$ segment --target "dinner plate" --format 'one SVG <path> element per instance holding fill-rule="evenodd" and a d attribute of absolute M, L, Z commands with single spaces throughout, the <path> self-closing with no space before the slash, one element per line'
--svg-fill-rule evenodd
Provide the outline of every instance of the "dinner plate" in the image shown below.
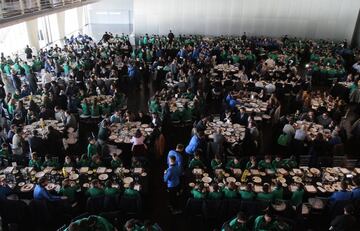
<path fill-rule="evenodd" d="M 190 184 L 189 182 L 189 187 L 193 188 L 194 186 L 195 188 L 195 183 L 191 182 Z"/>
<path fill-rule="evenodd" d="M 127 184 L 131 184 L 129 183 L 133 182 L 133 178 L 131 177 L 125 177 L 123 180 L 124 183 Z"/>
<path fill-rule="evenodd" d="M 35 175 L 36 178 L 40 178 L 44 176 L 45 174 L 45 172 L 40 171 L 42 172 L 37 172 Z"/>
<path fill-rule="evenodd" d="M 18 186 L 21 187 L 25 185 L 25 182 L 22 182 L 18 183 Z"/>
<path fill-rule="evenodd" d="M 143 177 L 147 176 L 147 174 L 148 173 L 144 172 L 142 173 L 141 174 L 142 178 Z"/>
<path fill-rule="evenodd" d="M 84 183 L 83 186 L 84 188 L 88 188 L 90 186 L 89 183 Z"/>
<path fill-rule="evenodd" d="M 103 180 L 103 181 L 108 179 L 108 174 L 101 174 L 98 176 L 99 180 Z"/>
<path fill-rule="evenodd" d="M 50 191 L 54 189 L 55 189 L 56 185 L 52 183 L 48 183 L 45 187 L 48 191 Z"/>
<path fill-rule="evenodd" d="M 310 172 L 315 175 L 319 175 L 320 174 L 320 170 L 316 168 L 310 168 Z"/>
<path fill-rule="evenodd" d="M 236 182 L 236 179 L 233 177 L 227 177 L 226 180 L 226 182 L 231 183 L 232 182 Z"/>
<path fill-rule="evenodd" d="M 202 180 L 204 183 L 211 183 L 212 181 L 213 180 L 209 177 L 203 177 Z"/>
<path fill-rule="evenodd" d="M 72 173 L 69 177 L 70 180 L 77 180 L 79 177 L 79 175 L 75 173 L 73 175 Z"/>
<path fill-rule="evenodd" d="M 298 183 L 302 183 L 302 178 L 301 178 L 298 176 L 293 176 L 292 178 L 294 182 Z"/>
<path fill-rule="evenodd" d="M 262 181 L 262 179 L 260 177 L 254 176 L 252 179 L 253 182 L 256 183 L 261 183 Z"/>
<path fill-rule="evenodd" d="M 34 184 L 30 183 L 23 185 L 20 190 L 22 192 L 28 192 L 32 190 L 34 186 Z"/>

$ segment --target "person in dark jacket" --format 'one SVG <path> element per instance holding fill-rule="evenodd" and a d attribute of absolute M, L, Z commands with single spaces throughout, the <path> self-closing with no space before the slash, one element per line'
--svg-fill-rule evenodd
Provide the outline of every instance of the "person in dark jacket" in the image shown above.
<path fill-rule="evenodd" d="M 338 231 L 353 231 L 358 230 L 357 221 L 355 217 L 353 215 L 354 211 L 354 207 L 350 204 L 344 207 L 344 214 L 336 217 L 332 222 L 331 220 L 331 226 L 329 230 Z"/>

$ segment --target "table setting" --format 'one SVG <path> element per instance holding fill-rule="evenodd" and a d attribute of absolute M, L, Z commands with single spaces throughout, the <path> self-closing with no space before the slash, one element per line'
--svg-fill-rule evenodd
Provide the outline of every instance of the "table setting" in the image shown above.
<path fill-rule="evenodd" d="M 129 144 L 131 143 L 131 139 L 135 134 L 138 128 L 142 133 L 144 137 L 148 136 L 152 133 L 153 129 L 154 128 L 151 128 L 149 124 L 141 124 L 141 122 L 127 122 L 123 124 L 119 123 L 110 125 L 111 134 L 109 137 L 109 141 L 116 143 L 122 143 Z"/>
<path fill-rule="evenodd" d="M 46 120 L 40 119 L 40 120 L 33 123 L 29 125 L 25 125 L 23 128 L 23 137 L 26 141 L 32 134 L 32 130 L 37 130 L 40 137 L 41 136 L 42 138 L 46 138 L 48 134 L 48 127 L 51 126 L 56 130 L 60 131 L 58 132 L 63 132 L 65 128 L 63 123 L 56 120 Z"/>

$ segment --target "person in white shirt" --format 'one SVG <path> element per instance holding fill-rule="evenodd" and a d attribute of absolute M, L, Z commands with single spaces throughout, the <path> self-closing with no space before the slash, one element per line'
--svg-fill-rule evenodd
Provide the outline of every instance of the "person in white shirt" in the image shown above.
<path fill-rule="evenodd" d="M 55 118 L 58 122 L 62 122 L 65 117 L 65 113 L 63 109 L 62 110 L 59 106 L 55 106 Z"/>
<path fill-rule="evenodd" d="M 52 80 L 52 76 L 51 73 L 50 73 L 47 71 L 45 71 L 42 75 L 42 85 L 44 88 L 46 84 L 50 84 Z"/>
<path fill-rule="evenodd" d="M 137 129 L 137 132 L 136 130 L 135 134 L 130 141 L 133 145 L 132 148 L 133 150 L 134 146 L 140 145 L 144 145 L 145 149 L 147 149 L 146 143 L 145 145 L 144 142 L 145 138 L 139 129 Z"/>
<path fill-rule="evenodd" d="M 23 139 L 21 135 L 22 130 L 21 128 L 17 128 L 15 133 L 12 139 L 12 149 L 13 155 L 15 160 L 21 160 L 23 154 L 22 141 Z"/>
<path fill-rule="evenodd" d="M 353 69 L 357 71 L 357 73 L 360 73 L 360 60 L 352 66 Z"/>

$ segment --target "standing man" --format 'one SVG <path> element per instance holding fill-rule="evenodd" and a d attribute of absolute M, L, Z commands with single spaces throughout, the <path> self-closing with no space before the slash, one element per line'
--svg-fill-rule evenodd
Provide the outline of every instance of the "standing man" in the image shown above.
<path fill-rule="evenodd" d="M 174 156 L 170 156 L 169 159 L 170 166 L 168 168 L 164 173 L 164 181 L 167 185 L 167 190 L 168 192 L 170 205 L 169 205 L 171 212 L 175 215 L 181 213 L 181 210 L 178 209 L 178 197 L 180 185 L 180 180 L 181 172 L 179 167 L 177 166 L 176 161 L 176 157 Z"/>
<path fill-rule="evenodd" d="M 27 59 L 31 59 L 32 58 L 32 54 L 33 52 L 31 48 L 30 49 L 29 45 L 27 45 L 25 50 L 26 58 Z"/>

